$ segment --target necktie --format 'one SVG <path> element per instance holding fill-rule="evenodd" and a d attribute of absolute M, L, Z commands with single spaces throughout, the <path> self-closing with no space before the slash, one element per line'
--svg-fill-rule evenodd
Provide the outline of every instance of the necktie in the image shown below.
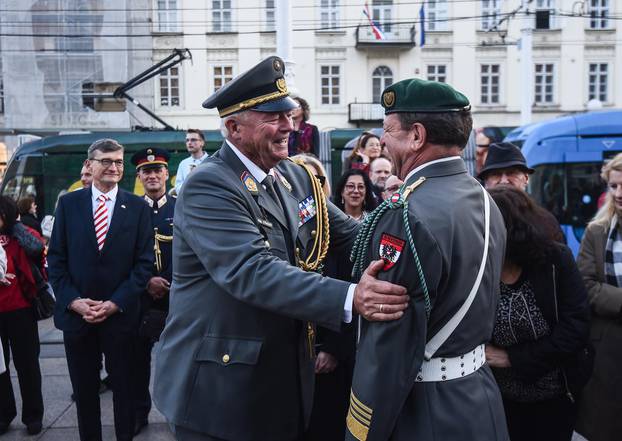
<path fill-rule="evenodd" d="M 274 177 L 270 175 L 267 175 L 265 179 L 261 182 L 265 186 L 268 193 L 275 203 L 280 210 L 284 213 L 283 207 L 277 194 L 274 187 Z"/>
<path fill-rule="evenodd" d="M 106 206 L 106 201 L 110 199 L 104 195 L 100 195 L 98 198 L 99 204 L 95 212 L 94 217 L 94 221 L 96 237 L 99 251 L 101 251 L 104 245 L 105 240 L 108 228 L 108 210 Z"/>

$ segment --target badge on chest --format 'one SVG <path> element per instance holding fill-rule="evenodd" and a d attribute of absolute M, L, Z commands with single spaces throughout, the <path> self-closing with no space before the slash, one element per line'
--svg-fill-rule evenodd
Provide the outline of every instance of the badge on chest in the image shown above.
<path fill-rule="evenodd" d="M 306 198 L 303 201 L 299 202 L 299 227 L 307 222 L 314 217 L 317 213 L 317 207 L 316 202 L 312 195 L 311 195 Z"/>

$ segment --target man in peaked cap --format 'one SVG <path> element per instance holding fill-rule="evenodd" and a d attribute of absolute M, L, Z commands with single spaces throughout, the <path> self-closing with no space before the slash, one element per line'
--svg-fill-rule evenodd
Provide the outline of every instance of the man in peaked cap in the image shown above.
<path fill-rule="evenodd" d="M 174 221 L 174 274 L 170 297 L 170 311 L 156 363 L 154 402 L 171 423 L 178 440 L 233 440 L 238 441 L 301 440 L 311 412 L 314 371 L 314 332 L 312 322 L 337 331 L 350 320 L 354 309 L 369 320 L 390 320 L 399 318 L 406 307 L 405 288 L 374 279 L 382 261 L 372 265 L 358 285 L 323 277 L 316 273 L 304 271 L 298 267 L 316 267 L 321 259 L 313 256 L 319 239 L 330 251 L 348 255 L 358 224 L 326 201 L 315 180 L 303 167 L 287 160 L 289 134 L 293 128 L 291 112 L 297 105 L 288 95 L 282 59 L 270 57 L 230 82 L 206 100 L 203 107 L 217 108 L 222 120 L 222 131 L 226 139 L 220 150 L 201 165 L 190 175 L 178 200 Z"/>
<path fill-rule="evenodd" d="M 176 199 L 167 195 L 166 182 L 169 178 L 168 165 L 170 154 L 165 150 L 157 148 L 146 148 L 132 155 L 132 162 L 136 168 L 137 176 L 146 192 L 143 197 L 149 208 L 154 237 L 153 273 L 141 297 L 141 320 L 134 353 L 135 363 L 134 395 L 135 409 L 134 435 L 137 435 L 147 424 L 152 401 L 149 389 L 151 366 L 151 354 L 154 342 L 158 340 L 168 311 L 168 297 L 172 275 L 172 250 L 173 218 Z"/>
<path fill-rule="evenodd" d="M 378 209 L 360 234 L 371 239 L 356 245 L 355 274 L 369 261 L 381 258 L 385 263 L 380 279 L 407 287 L 410 303 L 403 317 L 399 321 L 377 324 L 363 319 L 361 329 L 347 421 L 347 439 L 376 441 L 429 440 L 508 440 L 501 396 L 486 360 L 484 349 L 492 334 L 505 244 L 505 229 L 502 216 L 481 185 L 469 175 L 460 154 L 468 139 L 472 124 L 468 98 L 446 84 L 408 78 L 391 86 L 383 91 L 382 104 L 385 110 L 384 134 L 381 140 L 393 160 L 396 174 L 405 185 L 386 202 L 387 209 L 382 215 Z"/>

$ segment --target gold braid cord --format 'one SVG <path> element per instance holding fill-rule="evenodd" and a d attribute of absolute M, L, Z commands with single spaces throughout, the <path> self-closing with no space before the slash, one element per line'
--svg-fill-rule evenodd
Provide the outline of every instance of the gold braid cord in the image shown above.
<path fill-rule="evenodd" d="M 316 178 L 314 173 L 303 161 L 298 159 L 294 160 L 290 158 L 290 160 L 304 168 L 308 175 L 312 185 L 313 197 L 315 201 L 317 210 L 316 217 L 316 233 L 311 251 L 303 262 L 297 255 L 299 267 L 306 271 L 317 271 L 320 267 L 327 254 L 330 240 L 328 211 L 327 206 L 326 196 L 323 191 L 320 181 Z"/>
<path fill-rule="evenodd" d="M 170 243 L 173 239 L 173 235 L 169 236 L 158 233 L 158 228 L 155 226 L 154 231 L 155 238 L 154 243 L 155 263 L 157 271 L 160 272 L 162 268 L 161 254 L 160 246 L 160 242 L 165 243 Z"/>

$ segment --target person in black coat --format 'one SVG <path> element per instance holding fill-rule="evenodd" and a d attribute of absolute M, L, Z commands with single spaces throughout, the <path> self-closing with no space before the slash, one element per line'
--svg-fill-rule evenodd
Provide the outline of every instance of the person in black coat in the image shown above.
<path fill-rule="evenodd" d="M 40 222 L 37 217 L 37 206 L 35 200 L 32 196 L 29 196 L 18 200 L 17 205 L 20 217 L 20 221 L 25 225 L 33 229 L 39 233 L 39 235 L 42 235 L 42 230 Z"/>
<path fill-rule="evenodd" d="M 500 186 L 489 191 L 504 217 L 507 230 L 506 256 L 501 274 L 501 291 L 491 345 L 486 345 L 486 358 L 492 369 L 502 394 L 511 441 L 530 440 L 571 440 L 576 418 L 576 397 L 589 376 L 590 361 L 586 359 L 589 334 L 589 308 L 586 290 L 572 254 L 568 247 L 551 239 L 541 224 L 542 210 L 523 191 L 509 186 Z"/>

